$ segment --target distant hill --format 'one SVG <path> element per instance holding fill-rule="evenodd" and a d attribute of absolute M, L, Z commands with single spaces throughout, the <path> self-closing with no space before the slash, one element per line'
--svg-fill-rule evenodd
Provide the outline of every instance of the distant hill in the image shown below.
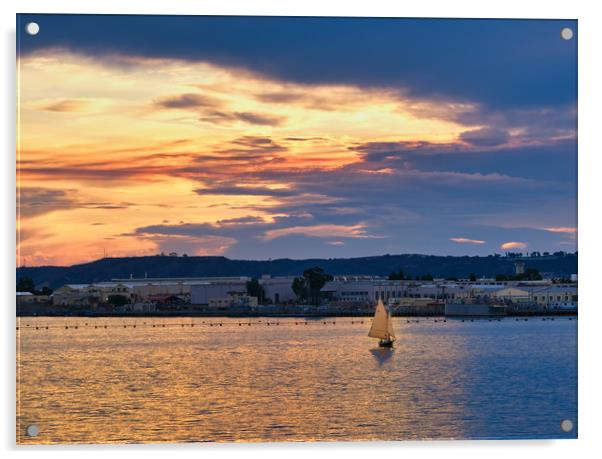
<path fill-rule="evenodd" d="M 41 267 L 22 267 L 17 269 L 17 278 L 31 277 L 38 288 L 45 285 L 53 289 L 68 283 L 90 283 L 110 280 L 114 278 L 167 277 L 249 276 L 258 277 L 264 274 L 275 276 L 300 275 L 306 268 L 319 266 L 332 275 L 357 274 L 384 276 L 400 269 L 411 276 L 422 275 L 429 273 L 436 277 L 452 277 L 467 278 L 471 272 L 478 277 L 492 277 L 499 273 L 508 274 L 514 273 L 514 259 L 494 256 L 478 257 L 433 256 L 429 255 L 405 254 L 353 258 L 292 260 L 282 259 L 260 261 L 248 260 L 233 260 L 223 257 L 202 256 L 196 257 L 181 257 L 159 256 L 116 258 L 105 258 L 93 262 L 66 267 L 47 266 Z M 542 272 L 551 272 L 558 276 L 569 276 L 577 272 L 578 258 L 577 254 L 567 254 L 563 256 L 551 256 L 531 258 L 521 258 L 527 268 L 534 268 Z"/>

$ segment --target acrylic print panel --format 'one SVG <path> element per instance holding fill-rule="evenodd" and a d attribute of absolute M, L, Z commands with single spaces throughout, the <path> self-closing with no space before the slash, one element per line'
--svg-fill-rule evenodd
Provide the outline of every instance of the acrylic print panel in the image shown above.
<path fill-rule="evenodd" d="M 17 17 L 18 63 L 17 443 L 85 443 L 577 438 L 577 315 L 576 104 L 577 22 L 573 20 L 506 20 L 51 15 L 24 14 Z"/>

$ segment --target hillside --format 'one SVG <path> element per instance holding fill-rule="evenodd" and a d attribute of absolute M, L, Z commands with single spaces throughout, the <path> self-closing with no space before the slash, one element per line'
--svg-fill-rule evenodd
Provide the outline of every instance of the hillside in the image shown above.
<path fill-rule="evenodd" d="M 194 277 L 217 276 L 246 276 L 259 277 L 264 274 L 275 276 L 299 275 L 306 269 L 313 266 L 320 266 L 333 275 L 355 274 L 376 275 L 385 275 L 403 268 L 405 273 L 414 276 L 429 273 L 437 277 L 468 277 L 470 273 L 474 273 L 479 277 L 492 277 L 499 273 L 510 274 L 514 272 L 514 259 L 510 258 L 489 256 L 485 257 L 464 257 L 405 254 L 342 259 L 310 259 L 302 260 L 282 259 L 258 261 L 248 260 L 233 260 L 223 257 L 200 256 L 196 257 L 179 257 L 159 256 L 116 258 L 104 258 L 93 262 L 66 267 L 47 266 L 41 267 L 22 267 L 17 269 L 17 278 L 31 277 L 38 287 L 45 285 L 53 289 L 68 283 L 89 283 L 110 280 L 114 278 L 145 277 Z M 551 272 L 558 276 L 569 276 L 577 272 L 578 257 L 575 253 L 562 256 L 554 256 L 530 258 L 521 258 L 527 268 L 534 268 L 542 272 Z"/>

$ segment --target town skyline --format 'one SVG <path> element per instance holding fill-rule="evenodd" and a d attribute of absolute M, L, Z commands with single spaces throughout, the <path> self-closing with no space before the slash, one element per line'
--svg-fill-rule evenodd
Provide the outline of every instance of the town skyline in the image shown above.
<path fill-rule="evenodd" d="M 344 258 L 399 253 L 482 256 L 500 252 L 577 251 L 576 42 L 561 39 L 560 27 L 576 27 L 576 21 L 479 21 L 392 19 L 217 17 L 88 16 L 22 15 L 20 21 L 40 20 L 40 33 L 34 37 L 18 32 L 19 123 L 17 169 L 18 199 L 18 266 L 72 265 L 98 259 L 107 253 L 114 257 L 153 255 L 160 252 L 226 256 L 231 259 Z"/>

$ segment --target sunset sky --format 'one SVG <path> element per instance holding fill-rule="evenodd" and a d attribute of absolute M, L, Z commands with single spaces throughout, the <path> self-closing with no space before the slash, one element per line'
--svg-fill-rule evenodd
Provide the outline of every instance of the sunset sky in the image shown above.
<path fill-rule="evenodd" d="M 296 18 L 22 15 L 18 19 L 18 247 L 18 265 L 68 265 L 108 256 L 135 256 L 172 252 L 244 259 L 342 257 L 405 253 L 471 255 L 523 251 L 576 251 L 577 132 L 576 21 L 504 21 Z M 29 37 L 23 29 L 31 20 L 40 24 L 40 34 Z M 563 27 L 572 27 L 576 37 L 566 42 L 559 33 Z"/>

